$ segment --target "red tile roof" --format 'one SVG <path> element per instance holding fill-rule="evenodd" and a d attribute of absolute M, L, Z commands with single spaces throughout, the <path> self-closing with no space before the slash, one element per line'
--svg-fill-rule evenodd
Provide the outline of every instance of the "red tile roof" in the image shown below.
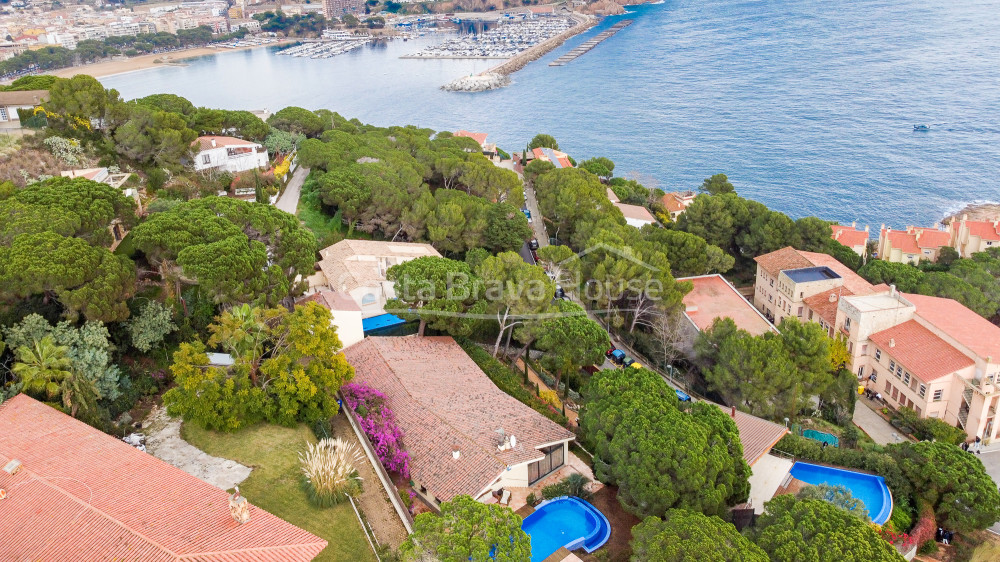
<path fill-rule="evenodd" d="M 676 197 L 674 193 L 666 193 L 661 200 L 665 208 L 670 212 L 679 212 L 684 211 L 686 207 L 682 204 L 680 200 Z"/>
<path fill-rule="evenodd" d="M 357 303 L 350 297 L 342 293 L 336 291 L 324 290 L 302 298 L 295 303 L 296 305 L 311 302 L 315 302 L 332 311 L 355 311 L 360 312 L 361 310 Z"/>
<path fill-rule="evenodd" d="M 192 144 L 192 146 L 197 145 L 199 151 L 210 150 L 208 149 L 223 147 L 255 147 L 260 145 L 254 142 L 233 137 L 223 136 L 200 136 Z M 213 140 L 216 142 L 215 146 L 211 145 Z"/>
<path fill-rule="evenodd" d="M 311 561 L 328 543 L 251 504 L 251 521 L 240 526 L 230 517 L 227 493 L 23 394 L 0 404 L 0 466 L 15 458 L 23 463 L 21 471 L 12 476 L 0 470 L 0 486 L 9 494 L 0 504 L 0 560 L 90 561 L 95 560 L 162 561 L 196 560 L 205 562 L 231 560 L 274 561 Z"/>
<path fill-rule="evenodd" d="M 1000 223 L 983 221 L 963 221 L 963 224 L 968 228 L 970 235 L 978 236 L 985 240 L 1000 241 Z"/>
<path fill-rule="evenodd" d="M 690 281 L 694 288 L 684 296 L 683 303 L 687 308 L 685 314 L 695 325 L 700 330 L 708 329 L 716 318 L 728 317 L 734 321 L 737 327 L 754 335 L 758 335 L 777 330 L 741 294 L 720 275 L 715 274 L 704 276 L 681 278 L 676 281 Z"/>
<path fill-rule="evenodd" d="M 574 439 L 574 434 L 553 422 L 499 389 L 451 337 L 370 337 L 344 350 L 345 356 L 355 368 L 355 382 L 362 382 L 386 394 L 390 405 L 404 434 L 403 441 L 411 456 L 410 469 L 413 480 L 424 486 L 440 501 L 446 501 L 459 494 L 478 495 L 509 467 L 543 458 L 537 447 Z M 497 430 L 502 428 L 508 436 L 516 436 L 517 448 L 501 452 L 497 450 Z M 453 458 L 453 446 L 461 452 L 458 459 Z"/>
<path fill-rule="evenodd" d="M 463 130 L 459 130 L 452 134 L 457 137 L 462 137 L 471 138 L 476 141 L 482 146 L 486 141 L 488 134 L 484 133 L 471 132 Z"/>
<path fill-rule="evenodd" d="M 922 254 L 921 250 L 916 241 L 916 235 L 905 231 L 882 229 L 881 236 L 887 239 L 891 247 L 899 250 L 906 254 Z"/>
<path fill-rule="evenodd" d="M 909 372 L 925 383 L 929 383 L 954 372 L 974 364 L 973 360 L 962 353 L 915 320 L 911 320 L 891 328 L 872 334 L 870 340 L 899 363 Z"/>
<path fill-rule="evenodd" d="M 849 247 L 862 246 L 866 245 L 869 239 L 869 231 L 857 229 L 853 226 L 837 225 L 831 225 L 831 237 L 845 246 Z"/>
<path fill-rule="evenodd" d="M 753 259 L 770 274 L 775 277 L 781 271 L 789 269 L 796 269 L 814 266 L 814 264 L 804 257 L 796 250 L 790 246 L 756 257 Z"/>
<path fill-rule="evenodd" d="M 840 298 L 855 294 L 846 287 L 838 287 L 808 297 L 802 300 L 810 309 L 830 326 L 836 325 L 836 315 L 838 308 Z"/>
<path fill-rule="evenodd" d="M 734 415 L 731 407 L 717 405 L 732 417 L 738 428 L 740 440 L 743 446 L 743 457 L 746 461 L 751 466 L 761 457 L 769 452 L 773 447 L 788 431 L 785 427 L 738 410 L 736 410 Z"/>
<path fill-rule="evenodd" d="M 982 358 L 992 357 L 994 363 L 1000 361 L 1000 328 L 956 301 L 951 299 L 906 293 L 904 297 L 916 307 L 916 313 L 919 317 L 968 348 Z"/>
<path fill-rule="evenodd" d="M 927 228 L 909 227 L 907 231 L 916 234 L 916 243 L 919 248 L 937 249 L 951 244 L 951 233 L 939 230 L 935 228 Z"/>

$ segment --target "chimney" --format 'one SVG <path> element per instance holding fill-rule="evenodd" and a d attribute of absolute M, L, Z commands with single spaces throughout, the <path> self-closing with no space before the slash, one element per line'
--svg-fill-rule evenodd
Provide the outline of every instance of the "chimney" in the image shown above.
<path fill-rule="evenodd" d="M 22 466 L 22 462 L 16 459 L 11 459 L 2 469 L 7 473 L 12 476 L 17 474 L 20 470 Z"/>
<path fill-rule="evenodd" d="M 968 214 L 966 213 L 964 213 L 961 218 L 961 219 L 963 222 L 968 220 Z"/>
<path fill-rule="evenodd" d="M 852 228 L 856 228 L 856 223 L 857 225 L 856 221 L 852 221 Z"/>
<path fill-rule="evenodd" d="M 460 459 L 460 451 L 457 445 L 456 445 L 452 447 L 453 451 L 453 459 L 457 460 Z"/>
<path fill-rule="evenodd" d="M 733 406 L 731 408 L 731 417 L 734 418 L 735 418 L 736 408 L 737 407 Z"/>
<path fill-rule="evenodd" d="M 216 144 L 216 139 L 212 138 L 214 139 L 211 139 L 211 145 L 214 149 L 216 147 L 217 143 Z"/>
<path fill-rule="evenodd" d="M 829 296 L 829 301 L 830 303 L 837 302 L 838 298 L 837 294 L 833 293 L 832 292 Z"/>
<path fill-rule="evenodd" d="M 894 348 L 895 346 L 895 342 L 894 338 L 890 338 L 889 345 L 890 348 Z"/>
<path fill-rule="evenodd" d="M 897 293 L 896 292 L 896 288 L 895 284 L 891 284 L 890 287 L 890 295 L 891 297 L 895 297 Z"/>
<path fill-rule="evenodd" d="M 867 234 L 869 231 L 869 227 L 867 224 L 864 229 L 864 230 Z"/>
<path fill-rule="evenodd" d="M 232 518 L 240 525 L 249 522 L 250 518 L 249 504 L 240 494 L 238 487 L 235 487 L 234 493 L 229 496 L 229 507 Z"/>

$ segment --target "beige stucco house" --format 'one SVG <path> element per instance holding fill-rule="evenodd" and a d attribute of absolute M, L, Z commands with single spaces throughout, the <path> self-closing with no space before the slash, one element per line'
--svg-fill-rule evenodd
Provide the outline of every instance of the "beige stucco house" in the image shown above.
<path fill-rule="evenodd" d="M 959 252 L 960 256 L 966 258 L 977 252 L 982 252 L 991 248 L 1000 247 L 1000 221 L 976 221 L 968 220 L 968 215 L 963 215 L 961 219 L 950 224 L 952 235 L 951 245 Z"/>
<path fill-rule="evenodd" d="M 386 275 L 389 267 L 420 257 L 430 256 L 442 257 L 430 244 L 360 240 L 344 240 L 320 251 L 319 272 L 309 278 L 310 293 L 325 290 L 330 290 L 349 296 L 359 306 L 363 319 L 384 314 L 386 301 L 395 297 L 394 283 L 387 280 Z"/>
<path fill-rule="evenodd" d="M 904 231 L 893 230 L 884 226 L 881 229 L 876 252 L 879 259 L 892 262 L 916 264 L 923 260 L 936 261 L 939 257 L 941 248 L 951 246 L 953 235 L 950 229 L 943 230 L 910 226 Z"/>

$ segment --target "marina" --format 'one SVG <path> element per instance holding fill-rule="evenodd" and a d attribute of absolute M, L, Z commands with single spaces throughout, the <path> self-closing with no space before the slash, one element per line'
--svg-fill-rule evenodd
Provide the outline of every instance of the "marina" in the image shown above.
<path fill-rule="evenodd" d="M 297 57 L 306 57 L 314 59 L 322 59 L 329 58 L 361 48 L 372 40 L 368 35 L 355 38 L 310 42 L 299 44 L 277 52 L 278 55 Z"/>
<path fill-rule="evenodd" d="M 471 35 L 463 35 L 426 48 L 414 54 L 401 58 L 432 58 L 437 59 L 446 58 L 507 59 L 563 33 L 573 27 L 577 23 L 570 17 L 545 17 L 536 19 L 507 23 L 501 21 L 496 27 L 482 33 Z"/>
<path fill-rule="evenodd" d="M 581 44 L 557 59 L 549 63 L 549 66 L 562 66 L 566 64 L 588 52 L 602 42 L 633 23 L 633 20 L 623 20 L 589 40 Z"/>

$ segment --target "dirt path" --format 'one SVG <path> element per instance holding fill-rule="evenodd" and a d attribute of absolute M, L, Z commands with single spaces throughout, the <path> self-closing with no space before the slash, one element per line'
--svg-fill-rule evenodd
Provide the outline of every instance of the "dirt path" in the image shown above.
<path fill-rule="evenodd" d="M 168 416 L 164 408 L 154 407 L 142 425 L 146 437 L 146 449 L 148 453 L 212 485 L 224 490 L 230 489 L 246 479 L 250 474 L 252 469 L 234 461 L 210 455 L 183 440 L 180 435 L 181 420 Z"/>
<path fill-rule="evenodd" d="M 363 461 L 356 466 L 363 480 L 363 491 L 361 497 L 357 501 L 359 508 L 363 513 L 377 540 L 381 544 L 388 544 L 395 549 L 399 547 L 406 538 L 407 533 L 384 489 L 375 470 L 364 456 Z M 332 419 L 333 430 L 336 436 L 356 444 L 359 450 L 363 449 L 344 414 L 339 414 Z"/>

